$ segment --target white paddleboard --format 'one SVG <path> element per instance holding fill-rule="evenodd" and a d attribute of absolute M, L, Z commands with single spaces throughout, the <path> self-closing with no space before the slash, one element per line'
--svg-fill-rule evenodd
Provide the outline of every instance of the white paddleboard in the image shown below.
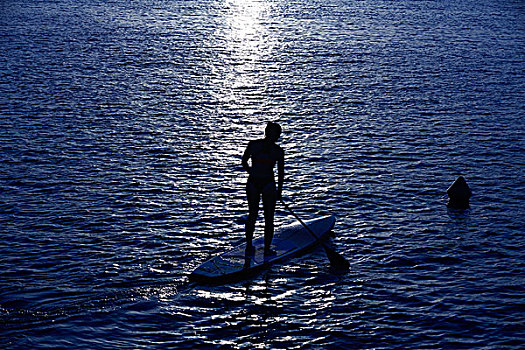
<path fill-rule="evenodd" d="M 246 243 L 241 244 L 232 249 L 213 258 L 205 262 L 192 272 L 190 276 L 190 280 L 198 282 L 213 283 L 226 283 L 246 278 L 275 263 L 299 254 L 303 253 L 317 244 L 326 237 L 335 225 L 335 219 L 332 215 L 305 221 L 305 224 L 316 234 L 317 239 L 305 228 L 299 223 L 289 225 L 276 229 L 272 243 L 271 249 L 275 250 L 276 255 L 264 256 L 264 236 L 253 240 L 253 244 L 256 250 L 254 256 L 249 256 L 245 254 Z"/>

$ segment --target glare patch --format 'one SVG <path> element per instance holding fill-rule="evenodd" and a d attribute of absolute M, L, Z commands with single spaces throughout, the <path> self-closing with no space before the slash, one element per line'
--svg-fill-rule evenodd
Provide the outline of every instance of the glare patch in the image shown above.
<path fill-rule="evenodd" d="M 277 40 L 275 33 L 271 33 L 270 27 L 272 15 L 272 8 L 270 3 L 266 1 L 244 0 L 226 0 L 225 7 L 224 24 L 217 35 L 225 42 L 220 64 L 222 71 L 220 83 L 222 87 L 219 91 L 219 98 L 227 107 L 225 113 L 237 112 L 241 111 L 244 115 L 249 116 L 258 112 L 260 107 L 260 99 L 266 88 L 265 78 L 268 74 L 267 63 L 273 61 L 274 50 Z"/>

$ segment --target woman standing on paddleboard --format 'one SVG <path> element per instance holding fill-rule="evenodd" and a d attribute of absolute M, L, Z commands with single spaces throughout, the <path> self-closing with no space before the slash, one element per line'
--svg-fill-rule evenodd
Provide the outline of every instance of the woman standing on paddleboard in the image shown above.
<path fill-rule="evenodd" d="M 259 208 L 260 199 L 262 194 L 263 207 L 265 221 L 264 236 L 264 255 L 274 255 L 276 252 L 270 249 L 274 231 L 274 216 L 277 199 L 281 199 L 284 176 L 284 152 L 282 148 L 275 143 L 280 137 L 282 130 L 280 125 L 269 121 L 265 130 L 265 138 L 256 140 L 250 141 L 242 157 L 242 165 L 249 175 L 246 187 L 247 196 L 249 208 L 249 215 L 245 226 L 247 245 L 246 251 L 247 255 L 253 255 L 255 251 L 252 241 Z M 273 170 L 276 163 L 278 170 L 278 184 L 276 189 L 276 185 Z M 251 166 L 247 163 L 251 158 Z"/>

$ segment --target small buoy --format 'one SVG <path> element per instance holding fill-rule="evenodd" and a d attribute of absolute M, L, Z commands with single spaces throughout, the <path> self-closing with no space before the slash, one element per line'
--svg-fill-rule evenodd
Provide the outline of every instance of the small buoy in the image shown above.
<path fill-rule="evenodd" d="M 466 181 L 463 176 L 459 176 L 454 182 L 448 189 L 447 192 L 449 199 L 447 206 L 453 209 L 469 209 L 469 200 L 472 195 L 472 193 Z"/>

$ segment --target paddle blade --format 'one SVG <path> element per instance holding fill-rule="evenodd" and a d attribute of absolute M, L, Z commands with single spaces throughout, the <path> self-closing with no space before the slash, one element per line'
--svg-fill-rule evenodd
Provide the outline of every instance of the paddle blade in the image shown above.
<path fill-rule="evenodd" d="M 350 265 L 348 261 L 341 255 L 329 247 L 325 244 L 323 244 L 323 247 L 328 258 L 333 268 L 338 271 L 348 271 L 350 267 Z"/>

